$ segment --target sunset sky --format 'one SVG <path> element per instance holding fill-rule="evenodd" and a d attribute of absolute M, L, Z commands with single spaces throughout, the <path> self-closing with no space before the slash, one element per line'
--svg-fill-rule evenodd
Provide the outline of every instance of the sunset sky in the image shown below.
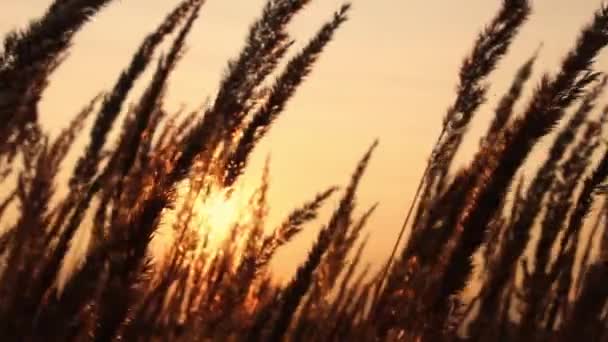
<path fill-rule="evenodd" d="M 354 0 L 350 20 L 339 31 L 310 76 L 258 149 L 248 171 L 247 178 L 257 182 L 266 155 L 271 155 L 270 222 L 278 222 L 294 208 L 329 186 L 347 182 L 356 162 L 375 138 L 379 138 L 380 144 L 362 184 L 359 200 L 360 212 L 376 202 L 381 203 L 368 228 L 372 234 L 368 248 L 369 261 L 378 263 L 386 258 L 398 233 L 405 210 L 412 197 L 430 151 L 440 129 L 444 112 L 454 98 L 459 66 L 480 29 L 491 19 L 500 4 L 500 0 L 467 0 L 445 1 L 413 0 Z M 78 34 L 70 56 L 54 75 L 41 107 L 41 121 L 52 133 L 64 127 L 72 116 L 99 91 L 109 89 L 146 33 L 154 29 L 178 0 L 116 0 Z M 189 40 L 187 53 L 172 79 L 168 96 L 169 109 L 177 110 L 182 104 L 192 109 L 214 95 L 228 59 L 235 56 L 242 46 L 248 26 L 259 13 L 265 0 L 208 0 Z M 562 58 L 574 42 L 581 27 L 591 19 L 602 0 L 535 0 L 533 14 L 493 76 L 488 102 L 478 114 L 470 135 L 475 136 L 487 123 L 497 100 L 504 92 L 517 68 L 542 44 L 533 82 L 527 88 L 534 86 L 542 72 L 554 72 Z M 2 0 L 0 7 L 0 35 L 27 24 L 28 20 L 42 14 L 52 0 Z M 291 31 L 298 42 L 292 51 L 296 51 L 341 4 L 340 0 L 316 0 L 294 20 Z M 280 274 L 292 271 L 307 251 L 323 221 L 311 225 L 289 248 L 284 249 L 275 262 Z M 599 72 L 608 70 L 608 51 L 604 51 L 597 64 Z M 464 150 L 463 161 L 470 157 L 478 139 L 470 139 Z M 323 217 L 338 204 L 336 196 Z M 541 152 L 534 153 L 532 158 L 539 158 Z"/>

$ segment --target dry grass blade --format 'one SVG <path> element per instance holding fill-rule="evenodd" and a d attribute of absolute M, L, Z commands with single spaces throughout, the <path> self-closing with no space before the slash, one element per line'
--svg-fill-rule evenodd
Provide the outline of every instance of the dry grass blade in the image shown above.
<path fill-rule="evenodd" d="M 25 30 L 12 32 L 4 38 L 4 48 L 0 56 L 0 119 L 3 123 L 0 133 L 0 157 L 4 157 L 8 154 L 10 159 L 16 152 L 16 147 L 27 138 L 27 125 L 35 124 L 38 116 L 37 105 L 48 82 L 48 77 L 64 59 L 74 35 L 111 0 L 79 0 L 69 1 L 55 0 L 42 17 L 32 22 Z"/>
<path fill-rule="evenodd" d="M 339 206 L 333 214 L 327 226 L 321 230 L 313 247 L 309 253 L 306 262 L 298 268 L 295 278 L 287 285 L 282 294 L 280 307 L 277 313 L 277 318 L 273 325 L 269 338 L 270 341 L 278 341 L 282 339 L 289 327 L 297 307 L 311 285 L 313 274 L 321 262 L 323 256 L 331 244 L 334 237 L 347 229 L 350 222 L 350 218 L 354 205 L 355 192 L 370 159 L 373 151 L 377 145 L 377 141 L 371 147 L 359 163 L 341 200 Z"/>
<path fill-rule="evenodd" d="M 270 261 L 276 250 L 287 243 L 302 230 L 305 224 L 317 218 L 318 211 L 325 202 L 339 188 L 333 187 L 323 192 L 317 194 L 313 200 L 303 205 L 299 208 L 293 211 L 279 227 L 275 228 L 273 234 L 265 238 L 262 243 L 258 257 L 256 268 L 263 269 Z"/>

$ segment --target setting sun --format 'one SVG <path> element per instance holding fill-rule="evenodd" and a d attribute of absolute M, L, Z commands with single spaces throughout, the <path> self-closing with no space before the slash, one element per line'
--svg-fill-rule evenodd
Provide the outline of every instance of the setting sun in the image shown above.
<path fill-rule="evenodd" d="M 195 212 L 196 218 L 193 222 L 196 226 L 198 224 L 203 233 L 209 233 L 210 243 L 214 242 L 218 243 L 227 238 L 231 230 L 246 226 L 252 218 L 250 209 L 248 210 L 250 199 L 254 192 L 252 188 L 240 183 L 229 189 L 222 189 L 218 187 L 214 187 L 204 196 L 199 196 L 195 203 L 193 211 Z"/>

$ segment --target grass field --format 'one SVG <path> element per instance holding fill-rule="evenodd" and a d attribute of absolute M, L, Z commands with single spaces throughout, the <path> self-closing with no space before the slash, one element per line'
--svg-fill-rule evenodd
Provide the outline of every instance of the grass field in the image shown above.
<path fill-rule="evenodd" d="M 294 16 L 306 10 L 309 0 L 269 0 L 250 29 L 240 53 L 228 61 L 216 94 L 200 109 L 170 112 L 164 100 L 173 73 L 185 51 L 191 31 L 205 5 L 205 0 L 182 0 L 143 41 L 112 87 L 92 99 L 72 98 L 83 107 L 57 136 L 52 137 L 39 122 L 39 104 L 55 70 L 64 62 L 78 32 L 113 0 L 55 0 L 45 13 L 23 29 L 5 35 L 0 55 L 0 207 L 2 230 L 0 242 L 0 336 L 9 341 L 454 341 L 608 341 L 608 203 L 605 198 L 608 156 L 605 140 L 608 118 L 608 107 L 600 104 L 608 79 L 593 63 L 608 42 L 608 8 L 600 7 L 580 33 L 558 69 L 532 81 L 539 51 L 531 51 L 494 109 L 492 119 L 471 162 L 461 167 L 453 163 L 472 120 L 487 100 L 491 76 L 532 14 L 529 0 L 501 0 L 499 10 L 480 32 L 461 65 L 455 95 L 444 116 L 443 126 L 404 218 L 403 228 L 385 265 L 368 265 L 362 257 L 370 234 L 378 234 L 366 226 L 377 206 L 359 207 L 356 193 L 379 142 L 372 142 L 343 186 L 323 189 L 291 212 L 277 227 L 268 224 L 270 174 L 268 162 L 259 181 L 251 191 L 241 182 L 252 153 L 280 116 L 348 18 L 351 4 L 341 6 L 298 51 L 287 29 Z M 304 260 L 287 283 L 277 281 L 270 264 L 278 251 L 291 248 L 292 239 L 313 222 L 332 199 L 336 203 Z M 531 167 L 528 157 L 541 138 L 554 135 L 547 153 Z M 147 81 L 144 91 L 134 102 L 128 101 L 137 81 Z M 79 155 L 73 165 L 64 159 L 71 149 Z M 531 81 L 537 84 L 528 95 L 525 90 Z M 70 172 L 66 182 L 61 181 L 61 172 Z"/>

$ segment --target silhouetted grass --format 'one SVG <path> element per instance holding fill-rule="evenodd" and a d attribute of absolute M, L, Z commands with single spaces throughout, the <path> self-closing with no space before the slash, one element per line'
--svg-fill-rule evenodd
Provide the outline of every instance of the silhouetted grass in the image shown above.
<path fill-rule="evenodd" d="M 485 102 L 491 76 L 532 11 L 528 0 L 503 0 L 497 15 L 479 35 L 460 69 L 456 98 L 447 111 L 441 133 L 388 263 L 375 270 L 363 260 L 369 234 L 384 234 L 383 227 L 365 232 L 376 205 L 357 216 L 356 192 L 377 143 L 373 144 L 358 164 L 330 219 L 321 229 L 305 261 L 287 284 L 276 283 L 269 265 L 278 250 L 290 247 L 292 239 L 317 217 L 320 209 L 338 189 L 332 186 L 290 213 L 278 227 L 267 227 L 268 191 L 271 184 L 268 161 L 259 186 L 251 195 L 243 192 L 240 181 L 252 152 L 280 116 L 346 19 L 351 4 L 344 4 L 290 60 L 285 57 L 293 42 L 286 28 L 310 0 L 268 0 L 250 29 L 243 50 L 229 63 L 214 100 L 196 111 L 171 113 L 164 108 L 164 96 L 205 0 L 183 0 L 145 39 L 110 91 L 87 102 L 65 130 L 52 140 L 38 122 L 37 105 L 53 71 L 64 60 L 74 35 L 110 1 L 55 0 L 46 13 L 23 30 L 5 37 L 0 66 L 0 183 L 7 192 L 0 197 L 0 217 L 13 210 L 17 219 L 0 234 L 0 337 L 12 341 L 149 341 L 267 340 L 274 341 L 387 341 L 500 340 L 535 341 L 608 340 L 608 237 L 605 199 L 595 212 L 595 201 L 606 193 L 608 154 L 603 140 L 608 106 L 594 116 L 608 80 L 592 68 L 595 59 L 608 42 L 608 8 L 598 10 L 554 75 L 544 75 L 521 114 L 514 109 L 531 77 L 538 51 L 520 67 L 503 97 L 470 165 L 452 171 L 454 157 L 465 138 L 466 128 Z M 540 167 L 517 178 L 533 148 L 566 117 Z M 59 185 L 60 166 L 88 120 L 93 124 L 67 183 Z M 157 56 L 161 55 L 143 93 L 127 111 L 124 107 L 133 87 Z M 217 236 L 213 214 L 227 204 L 237 206 L 225 236 Z M 471 281 L 479 282 L 480 290 L 471 297 L 463 292 Z M 408 243 L 399 251 L 399 243 L 407 228 L 412 228 Z M 73 246 L 86 241 L 86 255 L 81 255 Z M 159 52 L 165 40 L 172 40 L 165 55 Z M 107 139 L 114 130 L 120 130 L 115 142 Z M 586 230 L 587 217 L 595 215 L 593 222 Z M 67 195 L 55 190 L 67 186 Z"/>

